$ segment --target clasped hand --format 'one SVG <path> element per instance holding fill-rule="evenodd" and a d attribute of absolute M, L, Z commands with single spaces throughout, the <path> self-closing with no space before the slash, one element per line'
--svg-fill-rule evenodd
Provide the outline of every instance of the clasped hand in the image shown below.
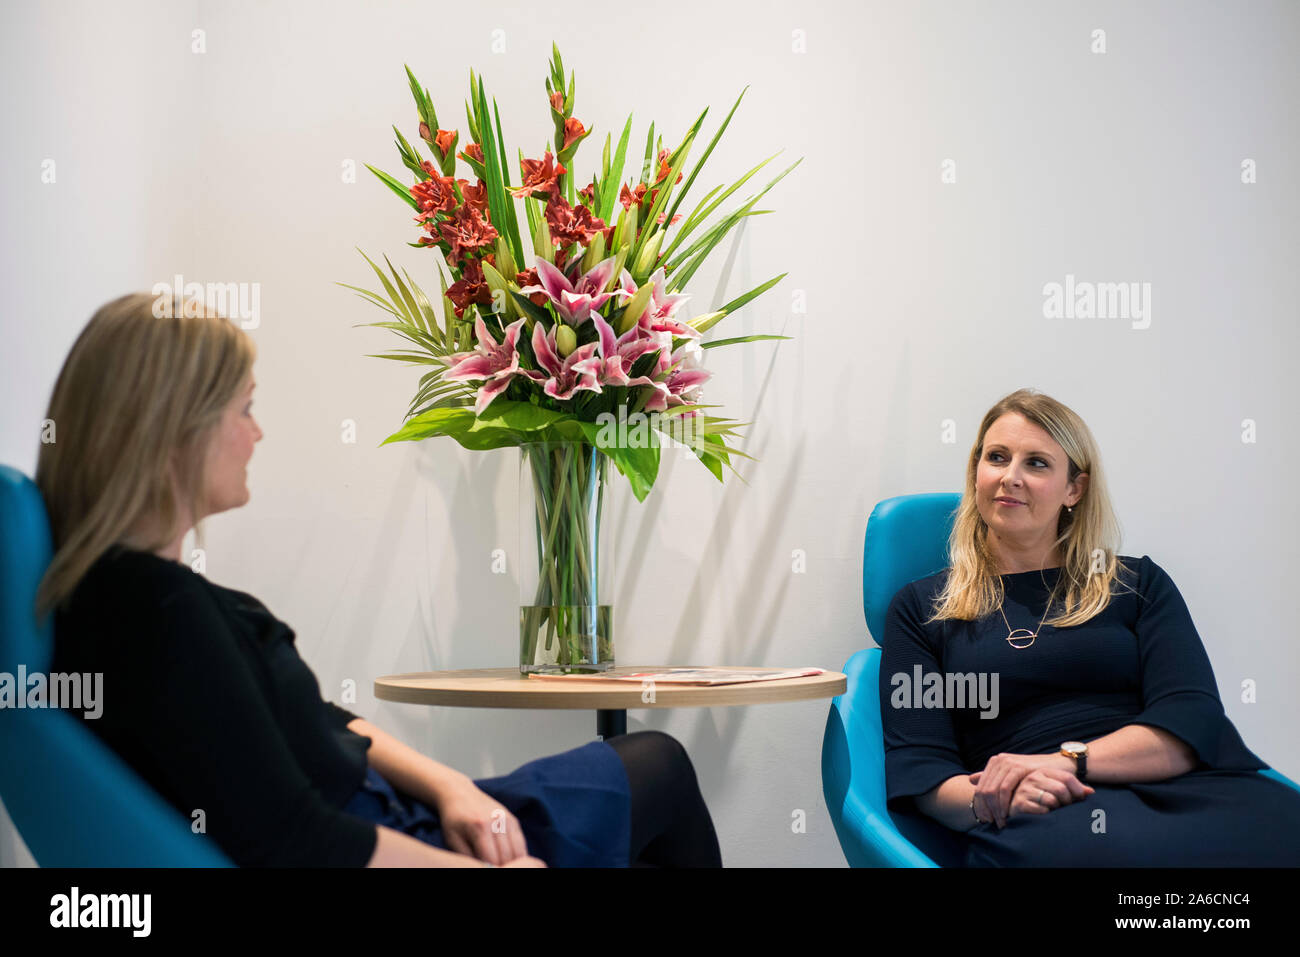
<path fill-rule="evenodd" d="M 1036 755 L 1002 753 L 992 757 L 982 771 L 971 774 L 969 780 L 975 786 L 974 809 L 977 817 L 984 822 L 994 822 L 999 829 L 1005 826 L 1008 819 L 1018 813 L 1040 814 L 1080 800 L 1095 792 L 1094 788 L 1079 781 L 1075 773 L 1062 767 L 1061 760 L 1070 761 L 1061 754 Z"/>
<path fill-rule="evenodd" d="M 515 816 L 468 779 L 445 788 L 438 794 L 437 809 L 448 849 L 499 866 L 546 866 L 543 862 L 529 856 L 522 828 Z"/>

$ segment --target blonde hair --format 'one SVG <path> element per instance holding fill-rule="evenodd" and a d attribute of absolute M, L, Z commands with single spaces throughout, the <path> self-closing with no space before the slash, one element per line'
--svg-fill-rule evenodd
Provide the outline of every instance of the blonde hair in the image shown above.
<path fill-rule="evenodd" d="M 1068 459 L 1068 479 L 1072 484 L 1081 472 L 1089 475 L 1085 490 L 1071 512 L 1061 507 L 1054 546 L 1060 546 L 1063 557 L 1061 572 L 1048 597 L 1048 609 L 1064 587 L 1062 612 L 1044 623 L 1061 628 L 1084 623 L 1108 606 L 1115 583 L 1127 588 L 1118 575 L 1129 568 L 1117 558 L 1121 532 L 1109 496 L 1095 440 L 1084 421 L 1065 405 L 1032 389 L 1021 389 L 1001 399 L 985 414 L 968 460 L 965 487 L 948 544 L 950 567 L 946 585 L 935 601 L 935 611 L 927 623 L 945 619 L 974 620 L 998 611 L 1005 595 L 1003 585 L 987 541 L 988 528 L 976 503 L 976 476 L 987 431 L 1005 413 L 1018 413 L 1047 432 L 1062 447 Z"/>
<path fill-rule="evenodd" d="M 35 478 L 50 518 L 54 555 L 37 592 L 37 617 L 65 604 L 86 572 L 112 544 L 134 544 L 127 537 L 136 534 L 153 536 L 134 546 L 154 552 L 168 544 L 188 508 L 200 546 L 204 540 L 201 518 L 206 512 L 204 480 L 211 441 L 226 408 L 250 374 L 257 352 L 248 334 L 195 299 L 173 304 L 170 294 L 133 293 L 105 304 L 94 314 L 73 345 L 54 386 L 46 418 L 55 424 L 54 442 L 41 444 Z"/>

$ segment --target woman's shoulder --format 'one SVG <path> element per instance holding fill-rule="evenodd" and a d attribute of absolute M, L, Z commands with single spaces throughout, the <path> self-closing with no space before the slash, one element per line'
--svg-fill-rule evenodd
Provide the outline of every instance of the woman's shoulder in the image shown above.
<path fill-rule="evenodd" d="M 911 581 L 903 585 L 896 594 L 896 597 L 927 600 L 937 596 L 944 588 L 951 571 L 951 567 L 947 567 L 937 572 Z"/>
<path fill-rule="evenodd" d="M 79 640 L 93 640 L 97 643 L 115 634 L 131 638 L 134 644 L 147 644 L 149 638 L 173 634 L 178 622 L 189 621 L 212 628 L 229 621 L 228 604 L 217 587 L 189 566 L 154 554 L 114 543 L 99 555 L 75 587 L 66 606 L 60 608 L 55 624 L 56 643 L 74 644 Z"/>
<path fill-rule="evenodd" d="M 1168 573 L 1148 553 L 1140 556 L 1124 555 L 1116 555 L 1117 563 L 1116 580 L 1128 587 L 1124 591 L 1146 596 L 1153 588 L 1173 587 L 1173 583 Z"/>
<path fill-rule="evenodd" d="M 907 582 L 898 589 L 892 597 L 887 613 L 901 613 L 915 619 L 928 617 L 930 609 L 934 601 L 944 588 L 951 569 L 946 568 L 935 573 Z"/>
<path fill-rule="evenodd" d="M 115 543 L 103 551 L 89 567 L 73 591 L 68 609 L 75 614 L 103 615 L 107 609 L 121 610 L 142 605 L 154 606 L 180 595 L 195 595 L 202 587 L 202 577 L 187 566 L 154 554 Z"/>

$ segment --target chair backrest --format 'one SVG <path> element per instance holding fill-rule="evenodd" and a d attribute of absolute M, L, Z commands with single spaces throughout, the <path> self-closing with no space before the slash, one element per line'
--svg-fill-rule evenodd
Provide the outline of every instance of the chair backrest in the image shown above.
<path fill-rule="evenodd" d="M 893 597 L 905 584 L 941 571 L 948 565 L 947 544 L 961 495 L 957 493 L 924 493 L 892 497 L 877 504 L 869 517 L 864 538 L 863 579 L 864 614 L 872 636 L 879 645 L 884 637 L 885 614 Z M 887 814 L 899 832 L 940 866 L 958 866 L 964 858 L 964 846 L 951 831 L 920 813 L 898 813 L 888 810 L 885 803 L 884 755 L 878 685 L 880 651 L 872 649 L 863 665 L 863 684 L 855 704 L 857 712 L 853 717 L 872 752 L 871 760 L 880 773 L 872 776 L 864 797 L 878 814 Z"/>
<path fill-rule="evenodd" d="M 894 595 L 907 583 L 936 573 L 948 566 L 947 542 L 961 497 L 960 493 L 925 493 L 892 497 L 877 504 L 869 517 L 865 534 L 863 566 L 863 595 L 864 613 L 869 631 L 879 645 L 883 636 L 885 614 Z"/>
<path fill-rule="evenodd" d="M 230 866 L 231 862 L 208 836 L 193 833 L 185 818 L 164 800 L 74 715 L 51 707 L 0 707 L 0 799 L 39 866 L 106 867 L 140 867 Z M 38 623 L 33 610 L 37 588 L 52 558 L 51 533 L 44 504 L 36 485 L 19 470 L 0 464 L 0 668 L 16 686 L 20 675 L 47 674 L 53 653 L 53 623 L 50 615 Z M 26 687 L 15 687 L 15 693 L 29 700 Z"/>

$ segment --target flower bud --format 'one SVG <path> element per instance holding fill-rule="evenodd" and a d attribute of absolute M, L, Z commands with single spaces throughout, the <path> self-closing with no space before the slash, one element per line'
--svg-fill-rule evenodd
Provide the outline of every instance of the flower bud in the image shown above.
<path fill-rule="evenodd" d="M 631 329 L 639 320 L 644 313 L 650 301 L 653 291 L 653 285 L 646 283 L 639 287 L 633 297 L 627 301 L 626 307 L 618 322 L 615 330 L 617 334 L 621 336 Z"/>
<path fill-rule="evenodd" d="M 571 327 L 562 324 L 557 328 L 555 337 L 557 351 L 562 358 L 566 358 L 577 348 L 577 336 L 575 331 Z"/>

